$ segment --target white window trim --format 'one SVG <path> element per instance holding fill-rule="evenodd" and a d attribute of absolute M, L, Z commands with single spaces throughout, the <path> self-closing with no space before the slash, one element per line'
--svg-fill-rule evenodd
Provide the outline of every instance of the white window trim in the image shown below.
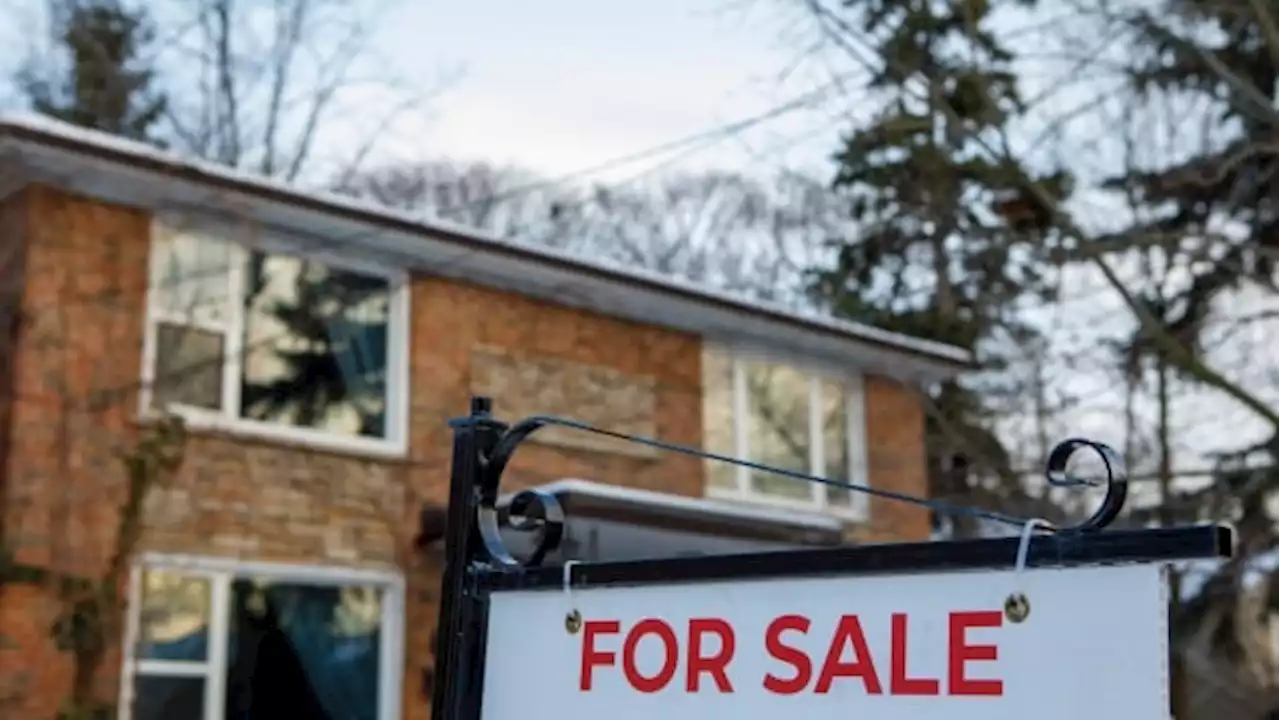
<path fill-rule="evenodd" d="M 733 457 L 749 458 L 747 417 L 748 407 L 745 365 L 753 361 L 780 363 L 799 369 L 808 374 L 809 390 L 809 475 L 825 476 L 825 455 L 821 395 L 823 379 L 841 381 L 845 387 L 846 436 L 849 476 L 843 479 L 853 485 L 868 486 L 864 383 L 862 374 L 844 372 L 838 373 L 804 367 L 789 361 L 747 355 L 729 348 L 714 348 L 730 358 L 732 378 Z M 706 495 L 711 498 L 828 514 L 853 522 L 866 522 L 869 514 L 869 497 L 865 492 L 851 491 L 849 505 L 829 505 L 828 500 L 829 485 L 812 482 L 810 501 L 755 491 L 751 481 L 751 470 L 745 466 L 734 465 L 734 487 L 725 487 L 706 482 Z"/>
<path fill-rule="evenodd" d="M 303 565 L 239 561 L 226 558 L 148 553 L 140 556 L 130 570 L 128 611 L 125 620 L 119 703 L 120 720 L 132 720 L 134 679 L 139 673 L 205 678 L 205 717 L 191 720 L 224 717 L 230 595 L 232 580 L 241 577 L 252 577 L 317 586 L 343 586 L 372 585 L 383 589 L 380 634 L 378 720 L 397 720 L 401 717 L 403 700 L 405 583 L 402 575 L 392 572 Z M 137 658 L 135 654 L 139 636 L 139 612 L 143 571 L 156 569 L 180 571 L 188 575 L 206 577 L 211 581 L 211 598 L 208 655 L 206 661 L 196 662 L 146 660 Z"/>
<path fill-rule="evenodd" d="M 386 438 L 375 438 L 351 436 L 239 417 L 240 366 L 243 343 L 243 312 L 233 308 L 227 315 L 228 327 L 207 327 L 208 323 L 193 322 L 191 318 L 172 318 L 180 324 L 224 334 L 224 351 L 222 411 L 171 403 L 167 409 L 182 418 L 190 429 L 221 432 L 345 453 L 393 459 L 403 458 L 408 454 L 410 378 L 409 366 L 410 304 L 410 279 L 407 272 L 368 262 L 338 256 L 330 252 L 300 250 L 301 244 L 280 234 L 266 239 L 255 235 L 250 243 L 236 241 L 247 233 L 235 234 L 227 225 L 209 220 L 192 226 L 188 223 L 168 223 L 157 215 L 151 223 L 151 242 L 139 398 L 139 416 L 146 421 L 161 415 L 151 402 L 157 352 L 157 324 L 167 318 L 150 293 L 158 271 L 156 246 L 167 229 L 201 233 L 228 244 L 232 254 L 228 294 L 229 298 L 241 298 L 244 280 L 244 254 L 253 250 L 276 252 L 312 260 L 334 267 L 385 277 L 389 282 Z"/>

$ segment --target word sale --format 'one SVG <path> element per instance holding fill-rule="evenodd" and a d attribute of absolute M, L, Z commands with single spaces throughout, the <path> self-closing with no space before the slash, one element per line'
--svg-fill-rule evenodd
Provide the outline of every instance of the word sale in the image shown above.
<path fill-rule="evenodd" d="M 1004 690 L 1002 680 L 971 677 L 969 666 L 998 659 L 997 645 L 980 643 L 969 637 L 969 630 L 1001 627 L 1005 615 L 1000 611 L 957 611 L 948 614 L 945 650 L 947 660 L 945 678 L 910 675 L 907 652 L 908 616 L 904 613 L 891 614 L 888 654 L 871 652 L 858 614 L 841 616 L 821 658 L 812 657 L 794 644 L 796 637 L 807 637 L 812 624 L 808 617 L 794 614 L 778 616 L 769 623 L 762 638 L 763 652 L 777 665 L 760 679 L 764 689 L 773 694 L 828 693 L 838 680 L 860 681 L 867 694 L 901 696 L 1001 696 Z M 620 620 L 594 619 L 583 623 L 579 689 L 591 692 L 597 674 L 618 667 L 629 686 L 639 693 L 654 693 L 675 686 L 689 693 L 708 691 L 730 694 L 736 690 L 729 673 L 738 646 L 733 624 L 723 618 L 691 618 L 678 634 L 677 627 L 659 618 L 646 618 L 624 628 Z M 637 665 L 637 649 L 641 643 L 661 643 L 663 660 L 659 669 L 642 671 Z M 683 673 L 678 673 L 683 655 Z"/>

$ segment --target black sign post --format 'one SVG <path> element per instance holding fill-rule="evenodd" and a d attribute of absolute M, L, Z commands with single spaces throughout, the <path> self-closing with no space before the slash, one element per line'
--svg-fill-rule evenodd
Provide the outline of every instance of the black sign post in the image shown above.
<path fill-rule="evenodd" d="M 565 587 L 567 577 L 562 568 L 541 566 L 546 554 L 559 546 L 565 515 L 555 498 L 538 490 L 517 493 L 505 513 L 496 508 L 502 474 L 520 444 L 538 429 L 552 425 L 619 438 L 667 450 L 738 464 L 803 480 L 843 486 L 852 490 L 928 507 L 940 513 L 964 514 L 1025 528 L 1022 537 L 934 542 L 899 543 L 619 562 L 575 563 L 572 568 L 572 588 L 583 588 L 832 575 L 871 575 L 1007 568 L 1016 555 L 1020 567 L 1150 563 L 1230 557 L 1233 537 L 1228 528 L 1216 526 L 1103 531 L 1123 509 L 1128 487 L 1119 457 L 1106 446 L 1086 440 L 1069 440 L 1056 447 L 1047 462 L 1046 480 L 1057 487 L 1106 486 L 1104 499 L 1094 516 L 1074 527 L 1045 527 L 1046 532 L 1032 535 L 1033 526 L 1046 523 L 859 486 L 755 464 L 657 440 L 622 435 L 558 417 L 530 417 L 509 426 L 494 419 L 489 398 L 472 398 L 469 416 L 452 420 L 454 438 L 450 492 L 431 715 L 436 720 L 481 720 L 488 606 L 494 592 Z M 1106 480 L 1080 480 L 1067 473 L 1067 460 L 1078 451 L 1097 452 L 1106 470 Z M 531 556 L 517 560 L 505 547 L 500 532 L 503 523 L 512 529 L 537 533 Z M 1011 615 L 1020 611 L 1012 594 L 1004 610 Z"/>

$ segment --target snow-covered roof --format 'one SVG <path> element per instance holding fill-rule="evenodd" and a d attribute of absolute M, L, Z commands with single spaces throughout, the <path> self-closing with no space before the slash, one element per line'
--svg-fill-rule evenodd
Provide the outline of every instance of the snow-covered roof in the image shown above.
<path fill-rule="evenodd" d="M 961 348 L 738 297 L 644 269 L 615 267 L 550 248 L 520 244 L 453 223 L 436 220 L 426 221 L 414 214 L 329 192 L 305 190 L 281 181 L 172 153 L 140 143 L 31 114 L 0 115 L 0 151 L 8 168 L 19 167 L 25 175 L 22 181 L 50 183 L 112 202 L 155 209 L 175 207 L 238 215 L 296 234 L 305 241 L 359 247 L 361 252 L 416 270 L 450 276 L 693 333 L 718 341 L 790 352 L 801 356 L 915 380 L 939 379 L 973 367 L 972 355 Z"/>

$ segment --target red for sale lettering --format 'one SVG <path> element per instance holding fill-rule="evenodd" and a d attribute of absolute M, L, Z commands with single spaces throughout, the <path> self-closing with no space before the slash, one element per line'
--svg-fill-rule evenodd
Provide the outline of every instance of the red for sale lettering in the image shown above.
<path fill-rule="evenodd" d="M 839 677 L 850 677 L 862 679 L 867 694 L 877 695 L 882 693 L 881 685 L 858 615 L 845 615 L 840 618 L 814 689 L 814 693 L 823 694 L 829 692 L 835 679 Z M 852 647 L 854 657 L 852 661 L 842 661 L 846 646 Z"/>
<path fill-rule="evenodd" d="M 655 693 L 667 688 L 675 677 L 679 663 L 679 639 L 670 624 L 661 619 L 646 618 L 631 626 L 624 636 L 621 648 L 621 667 L 623 676 L 630 688 L 643 693 Z M 726 693 L 734 691 L 727 671 L 735 651 L 734 631 L 727 621 L 716 618 L 694 618 L 689 621 L 687 633 L 687 654 L 685 658 L 685 691 L 699 692 L 704 676 L 709 675 L 719 692 Z M 578 689 L 585 691 L 593 690 L 595 668 L 618 665 L 618 652 L 599 648 L 600 637 L 621 635 L 621 622 L 616 620 L 588 620 L 581 627 L 582 646 Z M 640 644 L 659 643 L 661 659 L 657 669 L 648 674 L 639 667 Z M 710 647 L 707 639 L 713 635 L 718 639 L 718 646 Z"/>
<path fill-rule="evenodd" d="M 777 618 L 771 622 L 766 631 L 765 646 L 769 656 L 795 668 L 795 674 L 789 679 L 784 679 L 770 673 L 765 676 L 763 686 L 772 693 L 788 695 L 799 692 L 808 686 L 812 673 L 812 664 L 808 656 L 804 651 L 783 643 L 781 636 L 783 632 L 794 631 L 803 635 L 808 632 L 811 623 L 808 618 L 798 615 L 785 615 Z"/>
<path fill-rule="evenodd" d="M 1003 695 L 1003 682 L 999 679 L 969 679 L 966 674 L 966 664 L 971 661 L 995 661 L 998 657 L 997 645 L 969 645 L 966 635 L 969 628 L 994 628 L 1002 626 L 1004 615 L 1002 611 L 952 612 L 949 618 L 948 695 L 999 696 Z"/>
<path fill-rule="evenodd" d="M 891 652 L 890 695 L 929 696 L 938 695 L 940 683 L 937 679 L 920 677 L 916 678 L 908 677 L 907 662 L 907 615 L 903 613 L 894 613 L 891 618 Z"/>
<path fill-rule="evenodd" d="M 623 673 L 629 684 L 639 692 L 648 693 L 656 692 L 664 688 L 675 675 L 678 658 L 677 640 L 673 631 L 667 623 L 658 619 L 646 619 L 639 622 L 627 633 L 623 646 Z M 636 656 L 640 641 L 648 635 L 654 636 L 662 643 L 663 659 L 659 670 L 653 676 L 645 676 L 637 669 Z"/>
<path fill-rule="evenodd" d="M 609 651 L 596 650 L 595 641 L 598 635 L 616 635 L 620 630 L 621 623 L 616 620 L 593 620 L 582 623 L 582 652 L 580 668 L 580 679 L 579 686 L 581 691 L 591 691 L 593 684 L 593 670 L 596 666 L 611 665 L 616 661 L 616 653 Z"/>
<path fill-rule="evenodd" d="M 997 645 L 971 643 L 966 633 L 971 629 L 1001 627 L 1003 619 L 1002 611 L 965 611 L 949 613 L 946 645 L 947 669 L 946 696 L 999 696 L 1003 694 L 1003 682 L 999 679 L 975 679 L 968 676 L 968 664 L 980 661 L 995 661 L 998 657 Z M 815 694 L 829 693 L 840 679 L 849 678 L 861 680 L 863 692 L 869 695 L 885 694 L 880 668 L 868 642 L 860 616 L 851 614 L 839 617 L 811 690 Z M 763 679 L 763 686 L 769 693 L 791 695 L 807 690 L 814 674 L 814 661 L 804 650 L 784 640 L 784 632 L 806 637 L 812 624 L 809 618 L 799 615 L 783 615 L 774 619 L 766 628 L 764 642 L 766 655 L 787 667 L 791 672 L 779 674 L 768 672 Z M 907 613 L 894 613 L 890 615 L 889 672 L 888 694 L 892 696 L 937 696 L 943 694 L 940 678 L 910 675 L 908 644 L 909 619 Z"/>
<path fill-rule="evenodd" d="M 713 618 L 690 619 L 689 626 L 689 645 L 686 666 L 686 689 L 690 692 L 697 692 L 700 687 L 700 679 L 703 674 L 710 674 L 718 690 L 723 693 L 733 692 L 732 685 L 727 674 L 727 667 L 734 654 L 735 648 L 735 640 L 732 628 L 725 620 Z M 718 635 L 719 649 L 713 656 L 703 655 L 703 638 L 708 635 Z"/>
<path fill-rule="evenodd" d="M 1003 696 L 1004 687 L 1002 679 L 972 677 L 972 665 L 998 660 L 997 644 L 979 642 L 970 637 L 970 631 L 1001 628 L 1004 615 L 998 610 L 948 612 L 945 646 L 940 641 L 936 650 L 945 652 L 946 679 L 919 673 L 919 662 L 912 664 L 909 659 L 923 650 L 921 641 L 909 644 L 910 617 L 907 613 L 890 613 L 887 658 L 868 641 L 864 625 L 866 615 L 848 614 L 840 616 L 824 645 L 820 663 L 803 648 L 814 623 L 810 618 L 795 613 L 778 616 L 765 627 L 763 653 L 783 669 L 771 669 L 762 677 L 765 691 L 782 696 L 802 693 L 827 694 L 846 681 L 859 680 L 862 692 L 868 695 L 913 696 Z M 674 683 L 683 661 L 684 692 L 735 692 L 729 671 L 738 647 L 732 623 L 719 617 L 690 618 L 681 638 L 670 622 L 657 618 L 645 618 L 624 629 L 620 620 L 596 619 L 582 623 L 579 690 L 592 691 L 599 668 L 617 667 L 630 689 L 646 694 L 664 691 Z"/>

